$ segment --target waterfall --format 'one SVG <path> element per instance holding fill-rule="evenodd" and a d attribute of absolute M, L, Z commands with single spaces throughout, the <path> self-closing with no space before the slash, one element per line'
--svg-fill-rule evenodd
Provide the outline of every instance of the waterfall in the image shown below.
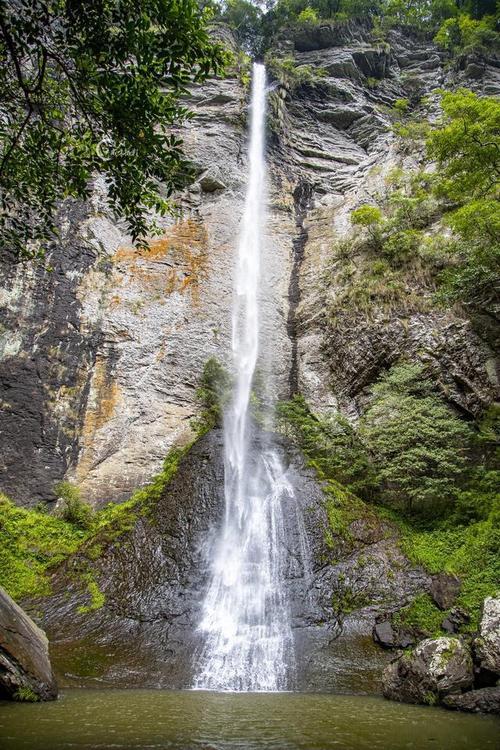
<path fill-rule="evenodd" d="M 294 655 L 290 611 L 285 584 L 286 544 L 282 504 L 284 499 L 294 496 L 270 437 L 255 436 L 249 412 L 252 383 L 259 351 L 259 272 L 265 209 L 265 170 L 264 147 L 266 75 L 264 65 L 253 64 L 248 184 L 239 242 L 232 324 L 232 352 L 236 376 L 232 401 L 224 418 L 225 515 L 219 536 L 211 552 L 211 574 L 199 628 L 204 636 L 204 647 L 198 659 L 194 688 L 201 689 L 247 691 L 275 691 L 289 688 L 294 668 Z"/>

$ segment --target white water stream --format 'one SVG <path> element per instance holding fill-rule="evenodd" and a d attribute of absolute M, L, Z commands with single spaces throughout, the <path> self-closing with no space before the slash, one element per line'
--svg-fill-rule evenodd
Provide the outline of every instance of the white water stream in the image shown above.
<path fill-rule="evenodd" d="M 294 495 L 272 443 L 262 438 L 254 439 L 249 409 L 252 384 L 259 351 L 259 308 L 260 264 L 265 211 L 265 174 L 264 141 L 266 94 L 266 78 L 264 65 L 253 64 L 248 183 L 238 251 L 236 282 L 232 324 L 232 351 L 236 376 L 232 401 L 224 419 L 225 469 L 225 518 L 214 549 L 211 553 L 211 577 L 204 604 L 200 629 L 205 636 L 204 647 L 198 662 L 194 688 L 201 689 L 245 691 L 275 691 L 289 688 L 294 670 L 294 652 L 289 606 L 285 583 L 286 545 L 282 501 Z"/>

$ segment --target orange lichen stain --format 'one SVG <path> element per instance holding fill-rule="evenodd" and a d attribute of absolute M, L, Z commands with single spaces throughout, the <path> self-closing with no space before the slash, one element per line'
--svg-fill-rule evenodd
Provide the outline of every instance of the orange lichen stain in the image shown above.
<path fill-rule="evenodd" d="M 189 290 L 194 304 L 199 304 L 200 282 L 207 277 L 208 257 L 208 238 L 206 229 L 203 223 L 194 219 L 189 219 L 174 225 L 164 237 L 150 241 L 146 247 L 124 247 L 117 249 L 112 261 L 117 265 L 125 265 L 131 274 L 144 286 L 167 295 L 177 292 L 182 294 Z"/>
<path fill-rule="evenodd" d="M 78 481 L 83 479 L 93 467 L 95 460 L 94 442 L 98 430 L 106 424 L 113 416 L 121 397 L 118 383 L 114 380 L 110 371 L 110 361 L 108 357 L 98 356 L 95 363 L 89 398 L 80 439 L 83 449 L 76 473 Z"/>

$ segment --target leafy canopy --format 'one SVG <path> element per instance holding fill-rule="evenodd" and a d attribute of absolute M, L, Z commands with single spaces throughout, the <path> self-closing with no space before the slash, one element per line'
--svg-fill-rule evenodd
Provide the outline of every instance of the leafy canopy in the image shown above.
<path fill-rule="evenodd" d="M 188 85 L 220 72 L 227 56 L 221 45 L 210 40 L 205 26 L 211 10 L 200 10 L 196 0 L 36 0 L 0 1 L 0 194 L 1 198 L 0 239 L 20 255 L 32 255 L 54 236 L 57 203 L 68 196 L 84 199 L 90 196 L 92 177 L 99 172 L 106 180 L 110 208 L 125 220 L 134 239 L 143 238 L 151 228 L 150 215 L 153 210 L 161 214 L 169 209 L 168 196 L 187 181 L 190 171 L 175 129 L 189 113 L 180 100 Z"/>

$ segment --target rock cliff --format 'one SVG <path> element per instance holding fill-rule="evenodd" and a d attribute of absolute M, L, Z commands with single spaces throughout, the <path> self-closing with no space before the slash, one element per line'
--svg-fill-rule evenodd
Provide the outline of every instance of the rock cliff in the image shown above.
<path fill-rule="evenodd" d="M 61 238 L 45 265 L 3 263 L 1 282 L 0 380 L 3 396 L 1 489 L 23 505 L 54 499 L 54 484 L 64 477 L 80 486 L 84 498 L 96 504 L 125 498 L 155 473 L 168 449 L 191 439 L 191 421 L 199 409 L 195 392 L 203 364 L 211 356 L 228 357 L 234 247 L 244 193 L 247 94 L 243 76 L 237 73 L 195 89 L 186 102 L 195 116 L 182 131 L 186 151 L 197 171 L 197 179 L 178 199 L 178 216 L 164 221 L 163 232 L 147 249 L 136 249 L 106 210 L 102 187 L 98 183 L 89 205 L 65 205 L 60 212 Z M 346 293 L 365 272 L 362 258 L 343 258 L 337 244 L 351 236 L 350 211 L 384 190 L 384 180 L 393 167 L 416 168 L 419 154 L 405 154 L 391 128 L 391 108 L 401 96 L 414 103 L 440 86 L 463 84 L 488 94 L 500 92 L 500 76 L 494 60 L 471 61 L 460 70 L 451 68 L 433 45 L 392 31 L 385 42 L 374 43 L 363 25 L 349 25 L 341 32 L 327 24 L 312 32 L 306 30 L 277 42 L 274 58 L 293 57 L 297 73 L 291 82 L 271 70 L 268 153 L 269 171 L 269 202 L 262 341 L 272 342 L 273 366 L 264 350 L 260 367 L 273 369 L 274 389 L 282 398 L 299 389 L 319 413 L 339 408 L 353 417 L 363 408 L 363 394 L 383 370 L 404 354 L 432 365 L 444 394 L 462 412 L 474 416 L 493 400 L 498 383 L 497 366 L 484 320 L 482 326 L 459 311 L 442 311 L 420 303 L 431 295 L 423 279 L 406 280 L 412 293 L 388 307 L 373 298 L 369 313 Z"/>

